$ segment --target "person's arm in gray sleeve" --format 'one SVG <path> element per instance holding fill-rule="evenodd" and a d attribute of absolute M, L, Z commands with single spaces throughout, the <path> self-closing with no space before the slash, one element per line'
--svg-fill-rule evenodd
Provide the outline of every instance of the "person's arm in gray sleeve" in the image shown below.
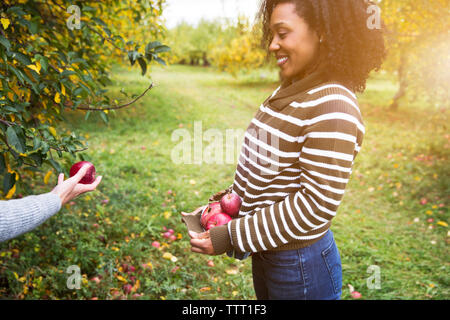
<path fill-rule="evenodd" d="M 60 210 L 62 206 L 79 195 L 91 191 L 95 190 L 98 185 L 102 180 L 102 176 L 97 177 L 92 184 L 79 184 L 80 181 L 86 173 L 90 165 L 84 165 L 75 175 L 64 181 L 64 175 L 62 172 L 58 178 L 58 184 L 51 192 L 35 196 L 31 196 L 21 199 L 14 200 L 0 201 L 0 242 L 14 238 L 37 227 Z"/>
<path fill-rule="evenodd" d="M 56 194 L 52 192 L 35 196 L 30 196 L 20 199 L 4 201 L 0 201 L 0 242 L 11 239 L 30 231 L 37 227 L 60 210 L 62 205 L 60 197 Z"/>

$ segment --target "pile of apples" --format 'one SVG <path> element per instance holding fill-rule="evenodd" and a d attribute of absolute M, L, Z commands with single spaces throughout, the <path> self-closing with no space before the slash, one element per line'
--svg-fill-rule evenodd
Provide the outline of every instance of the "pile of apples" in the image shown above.
<path fill-rule="evenodd" d="M 200 221 L 202 226 L 207 230 L 208 230 L 214 227 L 226 224 L 234 218 L 238 216 L 241 204 L 241 199 L 237 194 L 233 193 L 227 193 L 222 197 L 220 201 L 216 202 L 209 203 L 202 212 Z"/>

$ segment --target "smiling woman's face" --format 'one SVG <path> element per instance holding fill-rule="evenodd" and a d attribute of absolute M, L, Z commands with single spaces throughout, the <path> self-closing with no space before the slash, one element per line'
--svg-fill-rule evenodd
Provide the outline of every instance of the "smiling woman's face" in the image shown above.
<path fill-rule="evenodd" d="M 295 4 L 291 3 L 280 3 L 274 9 L 270 21 L 270 27 L 273 37 L 269 49 L 276 57 L 278 66 L 280 67 L 283 79 L 291 79 L 297 76 L 303 72 L 306 66 L 314 60 L 318 51 L 319 43 L 319 39 L 316 33 L 308 27 L 307 23 L 297 14 Z"/>

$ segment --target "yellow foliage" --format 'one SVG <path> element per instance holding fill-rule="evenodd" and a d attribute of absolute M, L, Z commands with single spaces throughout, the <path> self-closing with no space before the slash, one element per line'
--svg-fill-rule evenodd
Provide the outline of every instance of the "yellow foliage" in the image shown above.
<path fill-rule="evenodd" d="M 52 176 L 52 172 L 50 169 L 46 174 L 44 178 L 44 183 L 47 184 L 48 184 L 51 174 Z"/>
<path fill-rule="evenodd" d="M 53 127 L 49 127 L 49 131 L 52 135 L 53 136 L 56 138 L 57 138 L 57 134 L 55 128 Z"/>
<path fill-rule="evenodd" d="M 6 30 L 10 24 L 10 20 L 6 18 L 1 18 L 0 21 L 4 29 Z"/>

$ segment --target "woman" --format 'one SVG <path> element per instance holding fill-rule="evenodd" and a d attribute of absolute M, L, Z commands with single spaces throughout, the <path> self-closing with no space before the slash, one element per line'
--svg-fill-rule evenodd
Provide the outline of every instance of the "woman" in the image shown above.
<path fill-rule="evenodd" d="M 367 9 L 370 4 L 363 0 L 264 0 L 260 12 L 263 24 L 263 39 L 270 53 L 276 57 L 282 79 L 281 85 L 261 106 L 247 129 L 232 188 L 242 199 L 239 217 L 225 225 L 213 228 L 203 233 L 190 232 L 192 251 L 207 254 L 221 254 L 230 250 L 252 253 L 252 268 L 254 288 L 258 299 L 340 299 L 342 284 L 342 270 L 340 257 L 330 226 L 340 204 L 352 171 L 353 163 L 361 147 L 365 129 L 354 92 L 363 92 L 369 73 L 379 68 L 385 55 L 382 30 L 367 28 Z"/>
<path fill-rule="evenodd" d="M 30 196 L 20 199 L 4 201 L 0 201 L 0 242 L 8 240 L 30 231 L 37 227 L 49 218 L 58 212 L 62 206 L 79 195 L 96 189 L 102 178 L 100 175 L 93 183 L 88 185 L 78 183 L 87 172 L 89 165 L 84 165 L 74 176 L 64 181 L 64 175 L 62 172 L 58 178 L 58 184 L 51 192 L 35 196 Z"/>

